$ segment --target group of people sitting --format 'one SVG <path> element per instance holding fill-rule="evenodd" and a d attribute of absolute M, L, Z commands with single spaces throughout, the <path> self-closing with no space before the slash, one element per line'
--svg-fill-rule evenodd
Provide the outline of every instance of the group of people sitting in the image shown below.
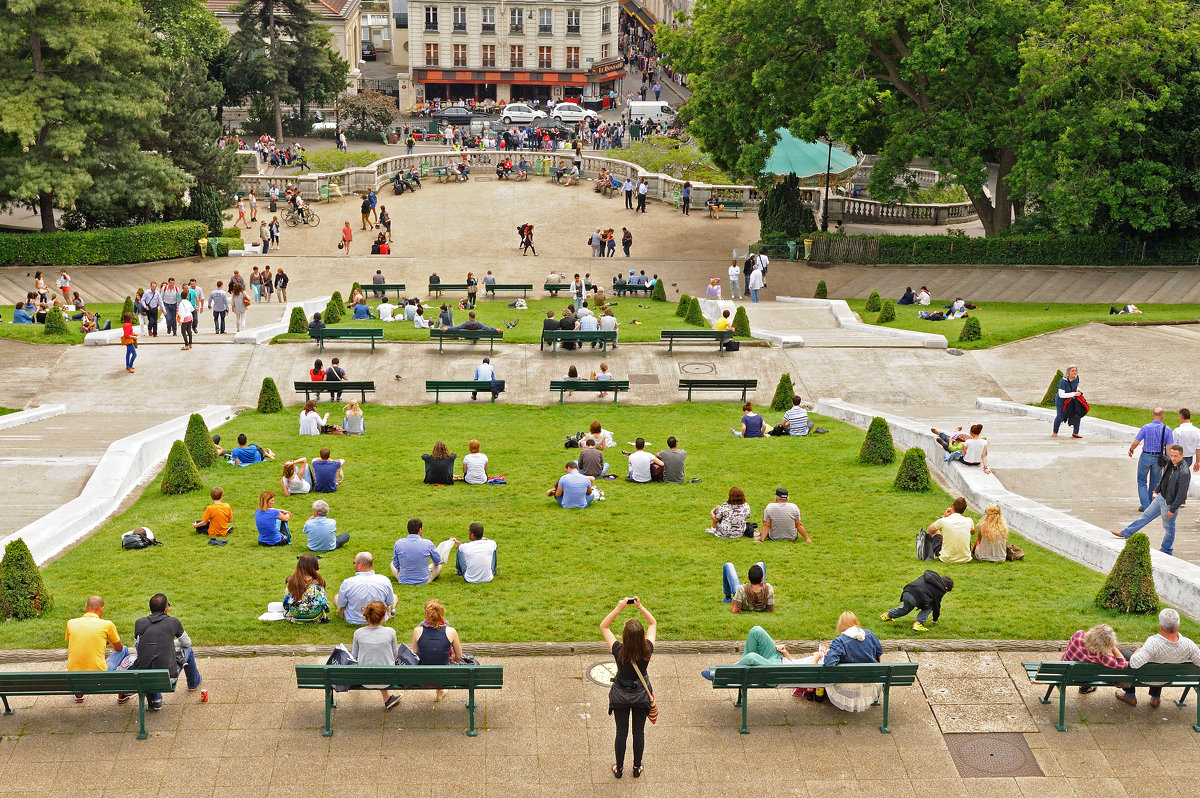
<path fill-rule="evenodd" d="M 568 331 L 576 330 L 583 331 L 618 331 L 619 326 L 612 309 L 600 294 L 597 294 L 599 311 L 594 311 L 590 306 L 590 302 L 586 300 L 579 304 L 578 309 L 574 304 L 565 306 L 560 319 L 556 320 L 554 310 L 547 310 L 547 318 L 543 320 L 543 331 L 563 330 Z M 565 350 L 574 351 L 578 345 L 581 349 L 584 343 L 568 340 L 558 342 Z M 615 340 L 611 345 L 614 350 L 619 346 Z M 592 340 L 590 348 L 596 348 L 597 342 Z M 545 342 L 544 337 L 540 348 L 544 348 Z"/>
<path fill-rule="evenodd" d="M 600 193 L 607 197 L 614 197 L 621 189 L 623 184 L 620 179 L 606 169 L 602 168 L 594 182 L 594 193 Z"/>
<path fill-rule="evenodd" d="M 496 169 L 496 175 L 497 179 L 514 179 L 518 181 L 528 180 L 529 165 L 524 155 L 522 154 L 517 165 L 514 167 L 511 157 L 507 156 L 497 162 Z"/>
<path fill-rule="evenodd" d="M 580 177 L 580 167 L 572 162 L 569 166 L 564 159 L 560 159 L 558 165 L 552 168 L 552 174 L 555 182 L 561 184 L 567 185 L 578 184 Z"/>
<path fill-rule="evenodd" d="M 328 424 L 329 415 L 328 411 L 322 416 L 317 411 L 317 400 L 308 400 L 304 406 L 299 416 L 299 435 L 337 434 L 356 435 L 365 435 L 365 418 L 358 401 L 352 400 L 345 406 L 341 426 Z"/>
<path fill-rule="evenodd" d="M 584 509 L 594 501 L 604 499 L 604 494 L 596 485 L 597 480 L 618 478 L 609 474 L 611 464 L 605 460 L 604 451 L 617 448 L 611 433 L 598 420 L 591 423 L 588 432 L 567 438 L 567 443 L 580 449 L 579 457 L 565 464 L 565 472 L 545 493 L 565 509 Z M 647 442 L 639 436 L 633 443 L 633 451 L 621 451 L 628 461 L 625 481 L 643 484 L 654 482 L 682 484 L 686 481 L 685 470 L 686 450 L 680 448 L 676 436 L 668 436 L 665 448 L 656 454 L 646 449 Z"/>
<path fill-rule="evenodd" d="M 930 537 L 933 556 L 945 563 L 969 563 L 972 559 L 988 562 L 1003 562 L 1018 554 L 1014 546 L 1011 553 L 1008 544 L 1008 529 L 1002 517 L 1000 505 L 993 503 L 988 504 L 977 528 L 975 522 L 966 514 L 967 503 L 964 498 L 958 496 L 941 517 L 923 530 Z"/>
<path fill-rule="evenodd" d="M 751 401 L 746 401 L 742 407 L 743 413 L 740 428 L 730 428 L 731 432 L 734 436 L 744 438 L 761 438 L 765 436 L 790 436 L 801 437 L 806 436 L 811 432 L 823 432 L 809 421 L 807 410 L 802 405 L 801 396 L 793 395 L 790 408 L 785 412 L 780 422 L 773 427 L 767 424 L 761 414 L 755 412 Z"/>

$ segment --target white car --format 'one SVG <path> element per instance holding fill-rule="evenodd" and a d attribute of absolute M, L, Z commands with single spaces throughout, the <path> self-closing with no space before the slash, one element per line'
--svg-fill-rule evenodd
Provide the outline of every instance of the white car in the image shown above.
<path fill-rule="evenodd" d="M 518 103 L 507 104 L 502 114 L 502 123 L 506 125 L 517 123 L 529 123 L 547 116 L 546 112 L 539 110 L 535 110 L 529 105 Z"/>
<path fill-rule="evenodd" d="M 556 105 L 552 112 L 553 118 L 560 121 L 571 123 L 583 121 L 590 121 L 597 118 L 597 114 L 593 110 L 587 109 L 576 103 L 568 102 L 564 102 Z"/>

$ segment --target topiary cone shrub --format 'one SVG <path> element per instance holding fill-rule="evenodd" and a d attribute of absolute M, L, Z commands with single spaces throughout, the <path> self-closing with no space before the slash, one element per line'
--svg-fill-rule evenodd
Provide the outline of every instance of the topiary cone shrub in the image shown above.
<path fill-rule="evenodd" d="M 896 317 L 895 312 L 895 305 L 894 300 L 889 299 L 884 302 L 881 310 L 876 320 L 876 324 L 881 324 L 894 321 Z"/>
<path fill-rule="evenodd" d="M 780 378 L 770 406 L 773 410 L 782 412 L 791 408 L 791 402 L 792 398 L 795 394 L 793 383 L 789 373 L 783 373 Z"/>
<path fill-rule="evenodd" d="M 122 320 L 125 313 L 129 313 L 136 321 L 137 315 L 134 302 L 131 296 L 127 296 L 124 301 L 124 304 L 122 310 Z"/>
<path fill-rule="evenodd" d="M 686 324 L 704 327 L 710 327 L 700 308 L 699 300 L 695 298 L 689 298 L 691 299 L 685 320 Z"/>
<path fill-rule="evenodd" d="M 882 417 L 874 417 L 870 424 L 860 450 L 859 459 L 860 463 L 874 465 L 891 464 L 895 458 L 895 450 L 892 437 L 887 423 Z"/>
<path fill-rule="evenodd" d="M 65 319 L 61 311 L 51 307 L 46 316 L 46 320 L 43 329 L 43 334 L 49 336 L 68 334 L 69 330 Z"/>
<path fill-rule="evenodd" d="M 164 494 L 175 495 L 187 493 L 204 488 L 203 484 L 197 467 L 183 441 L 176 440 L 173 444 L 168 457 L 161 484 L 161 489 Z"/>
<path fill-rule="evenodd" d="M 1154 582 L 1151 564 L 1150 543 L 1148 536 L 1143 533 L 1138 533 L 1129 538 L 1095 601 L 1097 606 L 1126 613 L 1144 614 L 1158 611 L 1159 601 Z"/>
<path fill-rule="evenodd" d="M 960 342 L 977 341 L 981 339 L 982 335 L 981 323 L 977 317 L 968 317 L 964 323 L 958 339 Z"/>
<path fill-rule="evenodd" d="M 814 298 L 824 299 L 828 297 L 826 281 L 820 280 L 817 285 L 814 295 Z"/>
<path fill-rule="evenodd" d="M 691 297 L 686 294 L 682 294 L 679 299 L 675 313 L 676 317 L 685 318 L 690 307 Z"/>
<path fill-rule="evenodd" d="M 345 307 L 341 296 L 339 292 L 334 292 L 329 301 L 323 315 L 323 320 L 327 325 L 339 322 L 343 317 L 345 313 Z"/>
<path fill-rule="evenodd" d="M 308 326 L 308 321 L 303 308 L 299 306 L 293 308 L 289 322 L 288 334 L 303 334 L 307 333 Z"/>
<path fill-rule="evenodd" d="M 894 483 L 894 487 L 901 490 L 916 492 L 925 492 L 931 490 L 932 482 L 923 450 L 914 446 L 906 451 L 899 468 Z"/>
<path fill-rule="evenodd" d="M 258 401 L 257 410 L 260 414 L 269 414 L 281 412 L 284 408 L 277 386 L 272 377 L 266 377 L 263 380 Z"/>
<path fill-rule="evenodd" d="M 17 538 L 8 544 L 0 561 L 0 619 L 12 619 L 23 620 L 42 616 L 53 608 L 53 599 L 47 591 L 45 584 L 28 547 L 23 539 Z"/>
<path fill-rule="evenodd" d="M 650 297 L 652 301 L 666 302 L 667 300 L 664 281 L 659 278 L 654 285 Z"/>
<path fill-rule="evenodd" d="M 218 455 L 209 430 L 202 417 L 194 412 L 190 417 L 184 438 L 184 442 L 197 468 L 207 468 L 217 461 Z"/>
<path fill-rule="evenodd" d="M 733 325 L 734 333 L 736 337 L 751 337 L 751 329 L 747 313 L 744 306 L 738 306 L 734 314 Z"/>
<path fill-rule="evenodd" d="M 881 298 L 879 293 L 873 290 L 868 297 L 866 302 L 865 311 L 870 312 L 879 312 L 881 309 Z"/>
<path fill-rule="evenodd" d="M 1065 376 L 1061 370 L 1058 370 L 1052 379 L 1046 393 L 1039 404 L 1042 406 L 1056 406 L 1057 394 L 1060 382 Z"/>

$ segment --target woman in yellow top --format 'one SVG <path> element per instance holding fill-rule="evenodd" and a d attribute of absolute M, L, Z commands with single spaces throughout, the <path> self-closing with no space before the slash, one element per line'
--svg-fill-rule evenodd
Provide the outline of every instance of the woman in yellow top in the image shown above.
<path fill-rule="evenodd" d="M 732 321 L 730 317 L 730 310 L 724 310 L 721 318 L 715 323 L 715 329 L 719 331 L 729 330 L 732 329 Z"/>

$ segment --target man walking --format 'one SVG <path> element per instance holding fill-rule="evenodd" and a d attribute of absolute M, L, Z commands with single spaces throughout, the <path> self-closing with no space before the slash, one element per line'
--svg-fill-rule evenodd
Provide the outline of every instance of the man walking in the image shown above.
<path fill-rule="evenodd" d="M 202 681 L 196 663 L 191 640 L 179 620 L 168 614 L 169 604 L 166 595 L 158 592 L 149 601 L 150 615 L 135 621 L 135 638 L 136 658 L 130 670 L 164 669 L 169 671 L 172 683 L 178 678 L 181 660 L 184 670 L 188 691 L 192 692 L 199 688 Z M 162 693 L 147 693 L 149 708 L 153 711 L 159 711 L 163 705 Z M 176 649 L 176 640 L 179 647 L 178 655 Z"/>
<path fill-rule="evenodd" d="M 1142 445 L 1142 451 L 1139 457 L 1137 469 L 1137 486 L 1139 501 L 1139 512 L 1145 512 L 1151 503 L 1151 492 L 1161 479 L 1162 467 L 1160 463 L 1160 455 L 1165 455 L 1170 444 L 1174 443 L 1173 431 L 1164 424 L 1165 410 L 1161 407 L 1156 407 L 1153 412 L 1153 420 L 1140 428 L 1127 454 L 1132 458 L 1138 446 Z"/>
<path fill-rule="evenodd" d="M 640 181 L 637 187 L 637 211 L 644 213 L 646 213 L 646 200 L 648 189 L 648 185 L 644 176 Z"/>
<path fill-rule="evenodd" d="M 1147 505 L 1141 517 L 1119 532 L 1113 532 L 1114 536 L 1128 538 L 1156 518 L 1161 516 L 1164 529 L 1164 536 L 1161 547 L 1162 553 L 1171 555 L 1175 533 L 1175 526 L 1178 509 L 1185 503 L 1190 480 L 1190 472 L 1187 465 L 1183 463 L 1183 447 L 1177 444 L 1172 444 L 1168 446 L 1169 463 L 1163 470 L 1153 498 Z"/>
<path fill-rule="evenodd" d="M 1186 408 L 1178 410 L 1180 425 L 1173 432 L 1174 441 L 1183 447 L 1184 461 L 1194 471 L 1200 471 L 1200 430 L 1192 424 L 1190 411 Z"/>
<path fill-rule="evenodd" d="M 167 333 L 173 335 L 178 335 L 177 310 L 181 294 L 173 276 L 161 290 L 160 299 L 165 318 Z"/>
<path fill-rule="evenodd" d="M 623 188 L 625 196 L 625 205 L 626 209 L 634 209 L 633 198 L 635 187 L 631 177 L 627 177 L 627 178 L 623 185 Z"/>
<path fill-rule="evenodd" d="M 223 281 L 218 281 L 215 290 L 208 296 L 208 305 L 212 312 L 215 334 L 225 334 L 225 321 L 227 313 L 230 308 L 230 295 L 222 289 Z"/>
<path fill-rule="evenodd" d="M 151 282 L 149 290 L 143 294 L 142 303 L 147 322 L 150 337 L 157 337 L 159 313 L 162 307 L 161 293 L 156 282 Z"/>

